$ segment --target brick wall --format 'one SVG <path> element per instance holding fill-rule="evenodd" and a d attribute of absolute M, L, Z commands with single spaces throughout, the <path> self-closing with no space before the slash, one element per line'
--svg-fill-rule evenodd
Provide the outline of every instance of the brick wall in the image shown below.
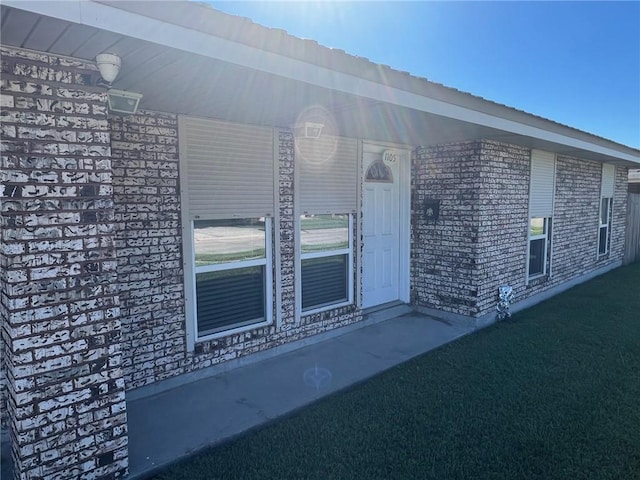
<path fill-rule="evenodd" d="M 526 261 L 527 257 L 529 184 L 530 178 L 530 150 L 522 147 L 491 141 L 482 141 L 481 165 L 478 175 L 482 182 L 480 190 L 480 203 L 477 268 L 476 278 L 478 294 L 477 315 L 483 315 L 496 309 L 498 288 L 503 285 L 511 285 L 517 298 L 521 298 L 526 274 Z"/>
<path fill-rule="evenodd" d="M 481 145 L 477 142 L 454 144 L 417 149 L 412 174 L 411 286 L 412 304 L 467 316 L 474 316 L 477 312 L 476 302 L 477 290 L 473 277 L 476 267 L 480 205 L 479 201 L 482 182 L 478 175 L 481 163 Z M 427 220 L 424 213 L 424 202 L 429 199 L 440 200 L 439 217 L 436 222 Z"/>
<path fill-rule="evenodd" d="M 589 271 L 595 266 L 597 257 L 602 163 L 584 161 L 574 158 L 557 156 L 556 165 L 556 185 L 554 209 L 552 246 L 553 250 L 552 265 L 552 278 L 554 283 L 565 281 Z M 531 287 L 536 291 L 538 285 Z"/>
<path fill-rule="evenodd" d="M 127 388 L 131 389 L 175 375 L 184 359 L 186 335 L 185 327 L 179 185 L 178 180 L 177 115 L 140 111 L 136 115 L 120 116 L 114 114 L 110 116 L 115 212 L 115 243 L 117 259 L 117 285 L 120 298 L 122 329 L 123 366 Z"/>
<path fill-rule="evenodd" d="M 528 149 L 507 144 L 484 140 L 482 144 L 483 160 L 481 175 L 485 181 L 481 190 L 480 243 L 478 262 L 478 315 L 492 313 L 496 307 L 498 286 L 509 285 L 513 287 L 516 300 L 521 300 L 589 273 L 596 269 L 621 259 L 622 251 L 612 248 L 612 253 L 606 258 L 597 260 L 598 223 L 601 173 L 601 163 L 563 156 L 557 156 L 554 213 L 552 224 L 552 276 L 526 282 L 526 264 L 528 244 L 528 193 L 530 173 L 530 153 Z M 624 229 L 619 222 L 618 227 L 613 229 L 618 249 L 620 235 L 624 236 Z M 622 185 L 616 185 L 616 194 L 622 189 Z"/>
<path fill-rule="evenodd" d="M 294 161 L 295 149 L 293 133 L 285 129 L 281 129 L 278 136 L 279 174 L 278 184 L 279 188 L 279 226 L 280 230 L 279 241 L 274 244 L 279 245 L 280 267 L 281 309 L 280 316 L 283 330 L 287 330 L 295 326 L 295 256 L 294 252 L 295 230 L 294 205 Z M 277 278 L 274 273 L 273 279 Z"/>
<path fill-rule="evenodd" d="M 601 169 L 601 163 L 563 156 L 557 157 L 555 200 L 552 235 L 552 275 L 526 283 L 526 267 L 528 244 L 528 194 L 530 174 L 530 149 L 493 141 L 483 140 L 418 149 L 414 166 L 413 194 L 412 281 L 414 303 L 452 313 L 476 317 L 492 313 L 496 306 L 498 289 L 502 284 L 513 287 L 516 301 L 522 300 L 621 260 L 623 256 L 626 207 L 626 168 L 617 168 L 616 173 L 611 251 L 606 257 L 598 259 L 597 251 Z M 424 198 L 441 198 L 440 218 L 436 224 L 430 224 L 423 219 L 422 208 Z M 456 290 L 460 293 L 455 298 L 448 293 Z"/>
<path fill-rule="evenodd" d="M 625 230 L 626 202 L 626 186 L 622 180 L 621 172 L 617 172 L 614 201 L 614 211 L 611 250 L 607 256 L 599 258 L 597 253 L 602 163 L 558 155 L 556 162 L 554 209 L 551 249 L 551 276 L 533 280 L 526 285 L 523 276 L 515 285 L 517 293 L 517 300 L 522 300 L 622 260 Z"/>
<path fill-rule="evenodd" d="M 617 167 L 615 175 L 615 186 L 613 204 L 611 250 L 609 257 L 604 261 L 609 262 L 624 260 L 627 217 L 628 187 L 628 167 Z"/>
<path fill-rule="evenodd" d="M 125 390 L 121 369 L 119 308 L 115 280 L 114 228 L 110 142 L 105 91 L 94 87 L 95 66 L 79 61 L 2 47 L 2 170 L 1 204 L 2 230 L 0 241 L 2 331 L 7 388 L 7 403 L 16 477 L 53 479 L 125 475 L 127 467 L 127 440 Z"/>

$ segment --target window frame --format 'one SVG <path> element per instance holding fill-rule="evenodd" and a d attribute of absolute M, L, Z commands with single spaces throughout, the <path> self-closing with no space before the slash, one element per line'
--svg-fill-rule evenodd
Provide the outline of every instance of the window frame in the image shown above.
<path fill-rule="evenodd" d="M 552 217 L 529 217 L 527 252 L 527 281 L 529 281 L 544 277 L 550 273 L 550 245 L 552 222 Z M 538 240 L 544 240 L 544 248 L 542 272 L 540 273 L 531 274 L 530 269 L 531 243 Z M 538 235 L 531 235 L 531 221 L 539 218 L 543 219 L 543 233 Z"/>
<path fill-rule="evenodd" d="M 240 260 L 197 267 L 195 263 L 195 221 L 214 220 L 200 218 L 190 221 L 190 247 L 191 251 L 190 260 L 191 277 L 190 294 L 192 301 L 191 309 L 193 313 L 191 317 L 195 343 L 229 336 L 273 324 L 273 243 L 272 239 L 273 219 L 267 216 L 265 220 L 265 258 L 246 260 Z M 264 266 L 264 281 L 265 313 L 264 320 L 253 322 L 249 324 L 245 323 L 202 335 L 199 334 L 198 325 L 197 298 L 197 274 L 204 273 L 239 269 L 256 266 Z M 238 220 L 234 218 L 228 220 Z"/>
<path fill-rule="evenodd" d="M 616 174 L 616 167 L 608 163 L 603 163 L 601 171 L 600 195 L 597 213 L 598 217 L 598 224 L 596 248 L 596 260 L 600 260 L 609 257 L 611 246 L 611 238 L 613 214 L 613 201 L 615 192 Z M 607 221 L 602 223 L 602 204 L 607 199 Z M 606 233 L 606 239 L 603 252 L 601 252 L 601 235 L 603 228 Z"/>
<path fill-rule="evenodd" d="M 528 213 L 527 218 L 525 280 L 525 286 L 528 286 L 530 281 L 551 278 L 553 274 L 553 245 L 552 241 L 555 204 L 555 198 L 558 162 L 557 155 L 552 152 L 532 149 L 530 153 L 529 184 Z M 531 246 L 531 241 L 545 239 L 543 273 L 530 274 Z M 540 218 L 544 219 L 544 234 L 531 236 L 531 220 Z"/>
<path fill-rule="evenodd" d="M 178 118 L 179 156 L 179 173 L 178 178 L 181 214 L 180 227 L 180 237 L 183 253 L 182 258 L 175 268 L 182 268 L 183 275 L 186 351 L 190 354 L 197 352 L 196 345 L 212 338 L 221 338 L 273 324 L 280 326 L 282 318 L 281 256 L 273 242 L 280 238 L 280 194 L 279 145 L 281 129 L 253 124 L 230 122 L 216 119 L 180 114 Z M 267 316 L 265 322 L 228 330 L 206 336 L 198 336 L 195 307 L 196 295 L 195 264 L 193 242 L 193 220 L 211 220 L 267 217 L 271 223 L 266 239 L 269 243 L 265 250 L 268 266 L 265 270 L 270 277 L 266 280 L 265 299 Z M 211 178 L 219 176 L 220 167 L 231 155 L 237 168 L 231 171 L 236 186 L 230 190 L 226 188 L 233 183 L 226 180 L 223 189 Z M 252 188 L 258 181 L 262 188 L 245 189 L 248 177 Z M 214 200 L 213 192 L 223 192 L 227 193 Z M 268 192 L 267 196 L 253 194 L 261 192 Z M 192 182 L 195 177 L 199 182 Z"/>
<path fill-rule="evenodd" d="M 598 236 L 597 255 L 598 259 L 604 258 L 608 256 L 610 252 L 611 242 L 612 219 L 613 201 L 613 197 L 609 196 L 601 196 L 598 214 Z M 604 252 L 600 252 L 601 242 L 601 235 L 602 229 L 606 229 L 606 238 Z M 604 224 L 602 221 L 602 209 L 603 201 L 607 201 L 607 220 Z"/>
<path fill-rule="evenodd" d="M 296 277 L 298 278 L 300 295 L 296 295 L 296 309 L 299 317 L 321 312 L 350 305 L 354 303 L 353 254 L 354 237 L 353 226 L 354 219 L 352 213 L 338 213 L 335 215 L 345 215 L 348 219 L 348 225 L 347 229 L 348 237 L 348 243 L 347 247 L 339 249 L 332 249 L 303 253 L 301 244 L 302 234 L 301 215 L 297 215 L 297 239 L 298 247 Z M 305 309 L 302 308 L 303 301 L 302 276 L 302 261 L 310 259 L 331 257 L 345 255 L 347 258 L 347 285 L 346 300 L 341 302 L 320 305 Z M 305 213 L 302 215 L 314 215 L 311 213 Z M 319 213 L 316 215 L 328 215 Z"/>

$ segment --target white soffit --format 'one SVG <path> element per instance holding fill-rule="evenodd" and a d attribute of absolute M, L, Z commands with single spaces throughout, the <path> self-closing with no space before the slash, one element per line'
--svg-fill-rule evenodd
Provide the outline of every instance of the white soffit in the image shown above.
<path fill-rule="evenodd" d="M 3 0 L 3 4 L 19 9 L 109 31 L 235 64 L 314 85 L 387 103 L 446 117 L 592 152 L 640 164 L 640 157 L 561 134 L 457 105 L 452 104 L 327 68 L 214 36 L 103 4 L 85 0 L 54 1 Z"/>

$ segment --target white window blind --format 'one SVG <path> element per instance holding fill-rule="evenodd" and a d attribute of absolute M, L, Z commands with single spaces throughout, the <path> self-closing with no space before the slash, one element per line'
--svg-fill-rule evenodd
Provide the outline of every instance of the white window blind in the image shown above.
<path fill-rule="evenodd" d="M 614 196 L 615 174 L 615 166 L 610 164 L 602 164 L 602 174 L 601 193 L 601 197 L 608 197 L 610 198 Z"/>
<path fill-rule="evenodd" d="M 328 214 L 332 213 L 341 214 L 355 212 L 357 205 L 357 175 L 358 155 L 357 140 L 326 135 L 319 138 L 296 138 L 296 160 L 299 171 L 298 182 L 300 209 L 301 213 Z"/>
<path fill-rule="evenodd" d="M 181 161 L 186 163 L 186 183 L 189 218 L 194 219 L 257 218 L 274 215 L 274 171 L 273 132 L 271 128 L 238 124 L 208 119 L 179 116 Z M 184 166 L 181 171 L 184 176 Z"/>
<path fill-rule="evenodd" d="M 555 170 L 555 156 L 553 153 L 536 150 L 532 150 L 531 159 L 530 198 L 530 217 L 535 218 L 537 217 L 548 218 L 553 216 L 554 182 Z"/>

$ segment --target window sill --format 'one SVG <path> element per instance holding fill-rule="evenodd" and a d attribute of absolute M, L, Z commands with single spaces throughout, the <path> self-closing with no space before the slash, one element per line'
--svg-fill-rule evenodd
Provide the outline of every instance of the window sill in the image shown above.
<path fill-rule="evenodd" d="M 350 301 L 344 301 L 344 302 L 326 305 L 319 307 L 307 310 L 303 310 L 300 315 L 301 318 L 306 316 L 323 312 L 352 305 L 354 303 Z"/>
<path fill-rule="evenodd" d="M 263 321 L 246 325 L 239 326 L 213 333 L 197 337 L 195 341 L 196 344 L 226 337 L 233 335 L 242 333 L 259 328 L 272 325 L 273 322 L 270 320 L 266 320 L 268 321 Z"/>
<path fill-rule="evenodd" d="M 530 276 L 527 280 L 526 288 L 529 288 L 538 286 L 547 282 L 550 278 L 551 277 L 547 274 L 542 274 L 531 277 Z"/>

